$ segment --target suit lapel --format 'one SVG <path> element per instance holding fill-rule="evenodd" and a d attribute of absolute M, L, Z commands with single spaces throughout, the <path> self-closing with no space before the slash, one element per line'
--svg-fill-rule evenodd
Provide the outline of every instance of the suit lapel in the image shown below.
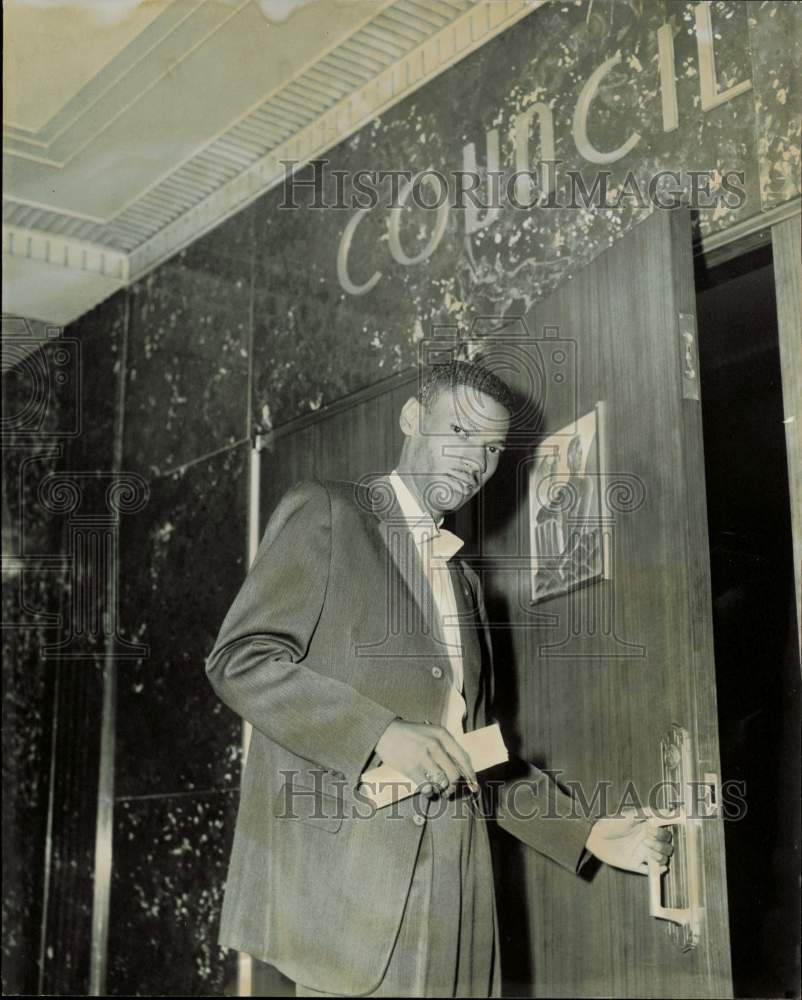
<path fill-rule="evenodd" d="M 377 529 L 391 557 L 391 565 L 400 577 L 404 587 L 420 611 L 426 634 L 432 635 L 433 621 L 433 594 L 425 574 L 424 569 L 413 535 L 409 530 L 388 477 L 384 476 L 373 481 L 367 488 L 371 508 L 377 519 Z M 392 599 L 398 592 L 398 588 L 392 584 L 388 592 Z"/>
<path fill-rule="evenodd" d="M 420 611 L 425 632 L 434 638 L 433 627 L 434 597 L 413 537 L 407 526 L 388 476 L 382 476 L 372 481 L 367 487 L 368 503 L 377 520 L 377 529 L 391 557 L 391 565 L 398 581 L 405 591 L 404 598 L 412 600 Z M 449 564 L 458 613 L 463 653 L 464 692 L 468 711 L 467 723 L 473 719 L 481 685 L 482 654 L 477 630 L 479 626 L 477 598 L 463 569 L 461 560 L 455 557 Z M 388 594 L 402 596 L 391 582 Z M 438 644 L 438 649 L 448 661 L 447 652 Z"/>

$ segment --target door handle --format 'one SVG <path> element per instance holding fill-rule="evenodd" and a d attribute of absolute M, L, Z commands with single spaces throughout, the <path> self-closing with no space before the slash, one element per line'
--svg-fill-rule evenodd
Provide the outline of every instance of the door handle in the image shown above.
<path fill-rule="evenodd" d="M 653 817 L 650 822 L 656 826 L 674 826 L 683 831 L 685 840 L 685 860 L 687 875 L 687 906 L 663 906 L 662 877 L 659 863 L 651 859 L 648 863 L 648 871 L 650 906 L 650 915 L 655 918 L 669 921 L 688 930 L 686 934 L 689 939 L 684 950 L 694 947 L 698 941 L 702 914 L 700 883 L 698 820 L 688 816 L 684 808 L 675 815 L 668 817 Z"/>
<path fill-rule="evenodd" d="M 715 815 L 718 809 L 717 776 L 706 773 L 704 783 L 694 781 L 695 771 L 690 736 L 685 728 L 675 723 L 661 740 L 661 749 L 663 780 L 660 809 L 650 817 L 653 825 L 675 827 L 673 858 L 664 879 L 658 863 L 648 862 L 649 904 L 650 915 L 657 919 L 667 921 L 671 938 L 682 951 L 693 950 L 699 943 L 705 915 L 702 852 L 702 819 Z M 699 791 L 703 791 L 703 802 L 699 801 Z M 667 906 L 663 901 L 664 889 L 667 896 Z"/>

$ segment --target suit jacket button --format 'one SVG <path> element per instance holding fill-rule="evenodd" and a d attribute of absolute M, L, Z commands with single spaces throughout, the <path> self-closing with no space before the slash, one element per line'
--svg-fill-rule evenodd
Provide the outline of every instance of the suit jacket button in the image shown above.
<path fill-rule="evenodd" d="M 421 815 L 416 813 L 413 818 L 413 821 L 416 825 L 421 826 L 425 823 L 425 817 Z"/>
<path fill-rule="evenodd" d="M 433 667 L 431 673 L 434 678 L 439 679 L 443 676 L 443 672 L 441 668 L 437 667 Z"/>

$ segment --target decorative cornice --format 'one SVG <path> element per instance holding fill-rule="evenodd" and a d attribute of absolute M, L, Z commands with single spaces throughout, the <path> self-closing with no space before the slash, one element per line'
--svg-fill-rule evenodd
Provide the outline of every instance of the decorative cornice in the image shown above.
<path fill-rule="evenodd" d="M 28 260 L 63 268 L 68 271 L 107 278 L 117 282 L 126 283 L 130 280 L 129 258 L 126 254 L 98 245 L 39 231 L 31 230 L 4 224 L 2 228 L 2 256 L 22 260 Z"/>

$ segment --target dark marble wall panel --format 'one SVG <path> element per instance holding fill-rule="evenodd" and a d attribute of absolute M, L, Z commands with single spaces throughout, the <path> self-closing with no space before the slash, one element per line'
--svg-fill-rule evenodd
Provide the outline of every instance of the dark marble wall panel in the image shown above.
<path fill-rule="evenodd" d="M 150 657 L 119 663 L 116 744 L 116 792 L 120 797 L 238 787 L 240 767 L 240 721 L 219 702 L 205 676 L 204 664 L 226 612 L 244 577 L 246 567 L 248 443 L 200 462 L 170 476 L 150 479 L 151 496 L 147 509 L 128 522 L 122 542 L 122 618 L 130 639 L 149 645 Z"/>
<path fill-rule="evenodd" d="M 241 211 L 218 225 L 207 233 L 196 240 L 184 251 L 184 261 L 191 268 L 196 257 L 203 257 L 209 254 L 220 256 L 240 258 L 250 262 L 254 249 L 254 218 L 251 212 Z"/>
<path fill-rule="evenodd" d="M 55 663 L 43 661 L 42 648 L 58 640 L 65 571 L 57 560 L 61 550 L 61 524 L 38 500 L 38 487 L 45 477 L 63 466 L 64 444 L 74 425 L 74 408 L 65 404 L 65 395 L 49 389 L 58 371 L 75 376 L 57 338 L 42 348 L 28 341 L 25 323 L 11 324 L 3 321 L 3 592 L 2 596 L 3 684 L 2 729 L 3 771 L 2 801 L 3 879 L 3 993 L 37 993 L 40 981 L 40 954 L 44 899 L 46 887 L 45 867 Z"/>
<path fill-rule="evenodd" d="M 760 160 L 761 195 L 765 209 L 780 204 L 799 194 L 802 183 L 802 54 L 802 12 L 798 4 L 783 3 L 779 0 L 767 3 L 749 0 L 749 22 L 752 45 L 756 111 L 757 143 Z"/>
<path fill-rule="evenodd" d="M 79 433 L 71 444 L 69 459 L 78 469 L 106 472 L 112 468 L 118 384 L 125 362 L 124 355 L 128 316 L 126 294 L 119 293 L 103 303 L 66 329 L 65 335 L 78 342 L 81 376 L 77 394 L 80 416 Z"/>
<path fill-rule="evenodd" d="M 53 673 L 41 662 L 40 647 L 47 639 L 46 631 L 32 627 L 9 629 L 3 628 L 3 694 L 2 727 L 3 777 L 2 796 L 2 864 L 3 904 L 2 981 L 4 994 L 37 993 L 38 989 L 49 779 L 52 687 Z M 43 581 L 38 589 L 44 607 L 58 606 L 58 594 Z M 8 598 L 8 579 L 3 580 L 3 623 L 14 619 L 17 610 Z"/>
<path fill-rule="evenodd" d="M 247 437 L 247 394 L 250 317 L 251 262 L 240 257 L 190 250 L 177 255 L 131 289 L 131 328 L 126 390 L 124 465 L 148 473 L 165 471 Z"/>
<path fill-rule="evenodd" d="M 42 992 L 51 995 L 80 995 L 89 993 L 91 938 L 99 761 L 99 739 L 103 686 L 101 661 L 88 660 L 60 663 L 53 693 L 53 742 L 52 767 L 53 795 L 51 848 L 49 856 L 48 892 L 44 926 Z"/>
<path fill-rule="evenodd" d="M 109 943 L 108 991 L 110 995 L 203 996 L 231 995 L 236 993 L 236 953 L 223 951 L 217 944 L 219 917 L 238 796 L 235 791 L 215 793 L 121 800 L 115 808 L 114 860 Z"/>
<path fill-rule="evenodd" d="M 223 618 L 246 570 L 249 348 L 251 331 L 252 217 L 235 217 L 132 288 L 129 362 L 127 366 L 123 465 L 144 475 L 151 495 L 146 507 L 122 527 L 120 589 L 123 637 L 150 647 L 148 656 L 118 662 L 115 738 L 115 834 L 108 956 L 108 988 L 112 993 L 214 995 L 234 989 L 236 962 L 215 947 L 220 899 L 240 775 L 241 722 L 218 701 L 205 677 L 204 664 Z"/>
<path fill-rule="evenodd" d="M 70 640 L 62 651 L 53 701 L 54 728 L 52 773 L 54 786 L 48 902 L 44 932 L 45 961 L 42 991 L 58 995 L 89 992 L 96 825 L 103 690 L 103 664 L 109 628 L 104 628 L 98 612 L 106 609 L 108 590 L 104 590 L 105 572 L 101 563 L 78 557 L 78 540 L 85 530 L 81 524 L 77 533 L 75 518 L 89 515 L 101 524 L 113 511 L 107 499 L 108 489 L 121 478 L 114 470 L 114 450 L 118 421 L 116 407 L 124 363 L 127 316 L 126 296 L 116 296 L 95 309 L 65 333 L 77 342 L 81 375 L 76 399 L 80 430 L 66 449 L 64 475 L 78 487 L 80 506 L 64 513 L 64 551 L 68 561 L 69 597 L 78 590 L 92 596 L 85 607 L 87 614 L 76 614 L 74 602 L 66 603 L 62 640 Z"/>
<path fill-rule="evenodd" d="M 72 545 L 75 514 L 107 516 L 106 491 L 111 480 L 116 390 L 125 307 L 122 295 L 97 308 L 74 327 L 52 333 L 45 346 L 22 358 L 20 340 L 4 336 L 4 360 L 19 355 L 21 361 L 3 372 L 4 415 L 8 421 L 3 432 L 4 566 L 3 610 L 4 668 L 4 973 L 7 992 L 85 993 L 88 988 L 101 695 L 100 663 L 105 642 L 103 634 L 87 627 L 98 606 L 92 601 L 78 622 L 70 600 L 83 580 L 86 595 L 94 590 L 93 566 L 75 561 Z M 77 631 L 81 640 L 63 646 Z"/>
<path fill-rule="evenodd" d="M 265 250 L 256 263 L 254 307 L 254 419 L 261 428 L 276 426 L 415 363 L 416 355 L 413 304 L 400 302 L 398 289 L 358 299 L 339 292 L 333 258 L 322 249 L 336 247 L 337 223 L 346 224 L 343 214 L 327 213 L 312 218 L 305 212 L 275 212 L 263 214 L 258 227 Z M 271 247 L 282 247 L 281 253 L 270 253 Z M 311 229 L 318 230 L 313 239 Z"/>
<path fill-rule="evenodd" d="M 23 325 L 4 322 L 3 427 L 3 977 L 4 993 L 41 992 L 72 962 L 60 936 L 65 925 L 54 914 L 67 907 L 69 930 L 76 931 L 85 950 L 88 946 L 89 922 L 72 919 L 73 903 L 79 910 L 91 896 L 98 749 L 92 742 L 93 720 L 98 718 L 95 696 L 99 689 L 89 636 L 90 661 L 65 667 L 57 649 L 70 630 L 69 597 L 76 568 L 68 560 L 69 516 L 54 502 L 49 484 L 74 482 L 76 469 L 85 469 L 88 458 L 104 469 L 110 460 L 114 408 L 112 347 L 120 318 L 113 308 L 103 346 L 92 345 L 87 359 L 83 339 L 73 331 L 49 330 L 46 343 L 28 353 Z M 83 381 L 101 373 L 109 392 L 84 393 Z M 86 968 L 79 975 L 66 974 L 66 990 L 87 988 Z M 48 840 L 48 801 L 52 802 Z"/>

